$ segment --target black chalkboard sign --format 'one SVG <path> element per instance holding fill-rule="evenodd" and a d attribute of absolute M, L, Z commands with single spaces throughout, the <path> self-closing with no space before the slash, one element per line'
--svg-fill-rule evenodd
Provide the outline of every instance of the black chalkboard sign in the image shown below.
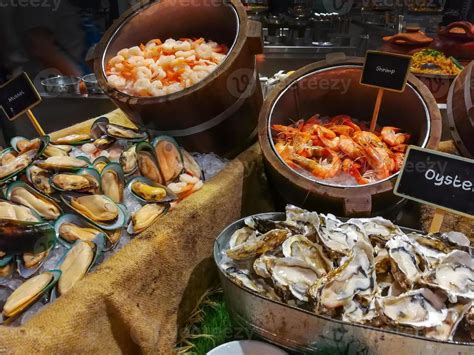
<path fill-rule="evenodd" d="M 408 150 L 404 165 L 397 181 L 394 192 L 396 195 L 423 203 L 442 209 L 451 211 L 469 217 L 474 216 L 474 160 L 468 159 L 418 147 L 410 146 Z"/>
<path fill-rule="evenodd" d="M 375 51 L 368 51 L 366 54 L 365 64 L 361 78 L 360 83 L 364 85 L 380 88 L 393 91 L 400 92 L 404 91 L 412 60 L 411 56 Z"/>
<path fill-rule="evenodd" d="M 3 114 L 2 116 L 6 116 L 9 120 L 13 120 L 28 110 L 40 103 L 42 99 L 30 79 L 26 73 L 22 73 L 0 87 L 0 107 Z"/>

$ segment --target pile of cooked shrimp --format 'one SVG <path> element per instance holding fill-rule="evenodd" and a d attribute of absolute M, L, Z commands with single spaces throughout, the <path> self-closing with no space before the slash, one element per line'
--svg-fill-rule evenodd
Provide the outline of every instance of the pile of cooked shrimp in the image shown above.
<path fill-rule="evenodd" d="M 410 135 L 402 132 L 397 127 L 383 127 L 380 131 L 372 132 L 364 125 L 356 123 L 349 115 L 338 115 L 329 120 L 323 120 L 317 115 L 306 120 L 302 120 L 290 125 L 273 125 L 275 148 L 283 160 L 291 167 L 297 170 L 303 169 L 319 179 L 330 179 L 345 173 L 349 174 L 361 185 L 375 182 L 385 179 L 399 171 L 402 166 Z"/>
<path fill-rule="evenodd" d="M 110 59 L 106 66 L 106 73 L 109 85 L 120 91 L 133 96 L 162 96 L 178 92 L 195 84 L 202 80 L 215 70 L 224 60 L 228 51 L 227 47 L 211 41 L 206 42 L 203 38 L 195 39 L 184 38 L 179 40 L 167 39 L 164 43 L 159 39 L 153 39 L 146 44 L 120 50 L 117 55 Z"/>

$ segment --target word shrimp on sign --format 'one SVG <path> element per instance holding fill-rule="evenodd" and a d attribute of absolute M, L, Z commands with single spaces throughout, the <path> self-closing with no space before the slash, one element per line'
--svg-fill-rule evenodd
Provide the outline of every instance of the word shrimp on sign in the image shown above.
<path fill-rule="evenodd" d="M 394 191 L 397 195 L 439 208 L 452 211 L 456 213 L 470 217 L 474 216 L 474 161 L 472 160 L 435 151 L 412 146 L 408 149 L 405 163 Z"/>

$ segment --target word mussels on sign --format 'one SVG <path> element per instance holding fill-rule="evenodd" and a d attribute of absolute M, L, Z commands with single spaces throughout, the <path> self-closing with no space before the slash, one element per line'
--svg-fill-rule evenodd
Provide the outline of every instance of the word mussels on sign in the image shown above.
<path fill-rule="evenodd" d="M 408 150 L 404 166 L 398 180 L 394 192 L 398 195 L 413 200 L 431 205 L 435 207 L 448 210 L 470 217 L 474 216 L 474 160 L 464 158 L 426 149 L 422 149 L 418 147 L 410 146 Z"/>
<path fill-rule="evenodd" d="M 6 116 L 9 120 L 13 120 L 42 101 L 40 94 L 37 91 L 30 79 L 26 73 L 22 73 L 0 87 L 0 110 L 2 114 L 1 116 Z"/>
<path fill-rule="evenodd" d="M 402 92 L 405 88 L 412 60 L 411 56 L 402 55 L 375 51 L 367 51 L 364 69 L 361 78 L 361 84 L 393 91 Z"/>

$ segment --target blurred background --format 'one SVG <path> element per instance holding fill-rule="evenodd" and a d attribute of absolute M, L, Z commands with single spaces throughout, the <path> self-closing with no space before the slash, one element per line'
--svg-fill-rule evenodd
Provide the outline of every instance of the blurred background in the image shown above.
<path fill-rule="evenodd" d="M 0 55 L 0 84 L 24 70 L 28 73 L 43 97 L 44 103 L 34 111 L 47 132 L 75 123 L 111 110 L 115 107 L 95 86 L 93 75 L 83 78 L 93 70 L 87 63 L 87 58 L 104 32 L 124 11 L 136 5 L 136 1 L 118 0 L 1 0 L 0 5 L 0 40 L 2 44 Z M 290 71 L 312 62 L 325 58 L 328 54 L 339 53 L 349 56 L 355 55 L 364 56 L 367 49 L 379 49 L 382 45 L 382 38 L 413 28 L 424 32 L 429 36 L 434 36 L 440 27 L 455 21 L 474 21 L 474 0 L 248 0 L 244 2 L 249 17 L 262 22 L 265 47 L 264 55 L 259 58 L 259 69 L 261 77 L 268 78 L 280 71 Z M 11 137 L 18 135 L 33 135 L 30 125 L 20 124 L 25 119 L 21 117 L 14 122 L 1 121 L 0 146 Z M 66 83 L 72 90 L 66 95 L 56 95 L 40 82 L 59 75 L 80 78 Z"/>

